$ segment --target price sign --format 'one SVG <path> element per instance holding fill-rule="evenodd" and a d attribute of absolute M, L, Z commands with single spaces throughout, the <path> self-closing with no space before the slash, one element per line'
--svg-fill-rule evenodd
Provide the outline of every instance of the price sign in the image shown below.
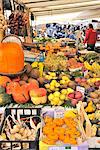
<path fill-rule="evenodd" d="M 49 147 L 49 150 L 71 150 L 71 147 L 58 147 L 54 146 L 56 147 Z"/>
<path fill-rule="evenodd" d="M 76 89 L 76 91 L 80 91 L 83 95 L 84 97 L 85 92 L 85 88 L 80 86 L 77 86 Z"/>
<path fill-rule="evenodd" d="M 87 69 L 84 73 L 84 77 L 85 76 L 88 74 L 88 70 Z"/>
<path fill-rule="evenodd" d="M 55 110 L 54 113 L 54 118 L 63 118 L 64 116 L 64 110 L 60 109 L 59 110 Z"/>

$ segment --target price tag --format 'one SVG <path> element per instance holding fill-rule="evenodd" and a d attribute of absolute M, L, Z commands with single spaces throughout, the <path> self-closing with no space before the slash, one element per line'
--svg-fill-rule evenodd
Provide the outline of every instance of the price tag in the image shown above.
<path fill-rule="evenodd" d="M 76 89 L 76 91 L 80 91 L 84 97 L 85 92 L 85 88 L 80 86 L 77 86 Z"/>
<path fill-rule="evenodd" d="M 49 147 L 49 150 L 71 150 L 71 147 L 58 147 L 54 146 L 56 147 Z"/>
<path fill-rule="evenodd" d="M 54 113 L 54 118 L 63 118 L 64 116 L 64 110 L 60 109 L 59 110 L 55 110 Z"/>
<path fill-rule="evenodd" d="M 88 70 L 87 69 L 84 73 L 84 77 L 85 76 L 88 74 Z"/>

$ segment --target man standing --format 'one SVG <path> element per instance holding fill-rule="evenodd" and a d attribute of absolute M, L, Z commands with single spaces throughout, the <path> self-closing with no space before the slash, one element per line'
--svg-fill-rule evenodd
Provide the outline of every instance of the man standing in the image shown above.
<path fill-rule="evenodd" d="M 89 28 L 87 29 L 85 38 L 84 43 L 84 44 L 87 43 L 87 49 L 90 50 L 94 50 L 95 45 L 97 38 L 97 34 L 95 30 L 93 29 L 93 25 L 91 24 L 89 24 Z"/>

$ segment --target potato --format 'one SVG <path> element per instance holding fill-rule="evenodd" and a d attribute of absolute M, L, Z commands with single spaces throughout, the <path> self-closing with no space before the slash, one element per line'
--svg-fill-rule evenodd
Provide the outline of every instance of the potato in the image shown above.
<path fill-rule="evenodd" d="M 1 30 L 3 26 L 2 25 L 1 23 L 0 26 Z"/>
<path fill-rule="evenodd" d="M 90 95 L 90 97 L 95 99 L 98 98 L 98 94 L 95 92 L 91 92 Z"/>
<path fill-rule="evenodd" d="M 15 134 L 11 134 L 10 136 L 10 140 L 15 140 Z"/>
<path fill-rule="evenodd" d="M 16 139 L 21 140 L 22 138 L 21 134 L 17 133 L 14 134 L 16 135 L 14 135 Z"/>
<path fill-rule="evenodd" d="M 34 134 L 36 134 L 36 131 L 33 129 L 31 129 L 31 133 Z"/>
<path fill-rule="evenodd" d="M 28 136 L 28 132 L 27 129 L 25 129 L 22 135 L 23 135 L 23 138 L 26 138 Z"/>
<path fill-rule="evenodd" d="M 31 130 L 29 129 L 27 129 L 27 136 L 30 137 L 31 135 Z"/>
<path fill-rule="evenodd" d="M 22 127 L 19 131 L 20 134 L 23 134 L 25 129 L 23 128 Z"/>
<path fill-rule="evenodd" d="M 36 135 L 32 134 L 30 138 L 30 139 L 34 141 L 36 137 Z"/>
<path fill-rule="evenodd" d="M 19 132 L 19 129 L 17 125 L 16 124 L 13 128 L 12 130 L 11 128 L 11 134 L 13 134 Z"/>

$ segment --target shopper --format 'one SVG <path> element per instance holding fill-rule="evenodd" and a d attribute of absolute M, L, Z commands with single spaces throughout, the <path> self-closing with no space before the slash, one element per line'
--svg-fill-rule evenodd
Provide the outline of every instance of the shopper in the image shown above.
<path fill-rule="evenodd" d="M 87 43 L 87 49 L 90 50 L 94 50 L 95 45 L 97 38 L 97 34 L 95 30 L 93 29 L 93 25 L 91 24 L 89 24 L 89 28 L 86 30 L 85 41 L 84 39 L 84 44 Z"/>
<path fill-rule="evenodd" d="M 75 32 L 76 38 L 76 42 L 77 48 L 79 44 L 82 43 L 83 43 L 82 35 L 82 31 L 80 31 L 80 26 L 78 26 Z"/>
<path fill-rule="evenodd" d="M 70 31 L 68 37 L 69 38 L 73 40 L 77 40 L 76 39 L 75 35 L 73 31 Z"/>

